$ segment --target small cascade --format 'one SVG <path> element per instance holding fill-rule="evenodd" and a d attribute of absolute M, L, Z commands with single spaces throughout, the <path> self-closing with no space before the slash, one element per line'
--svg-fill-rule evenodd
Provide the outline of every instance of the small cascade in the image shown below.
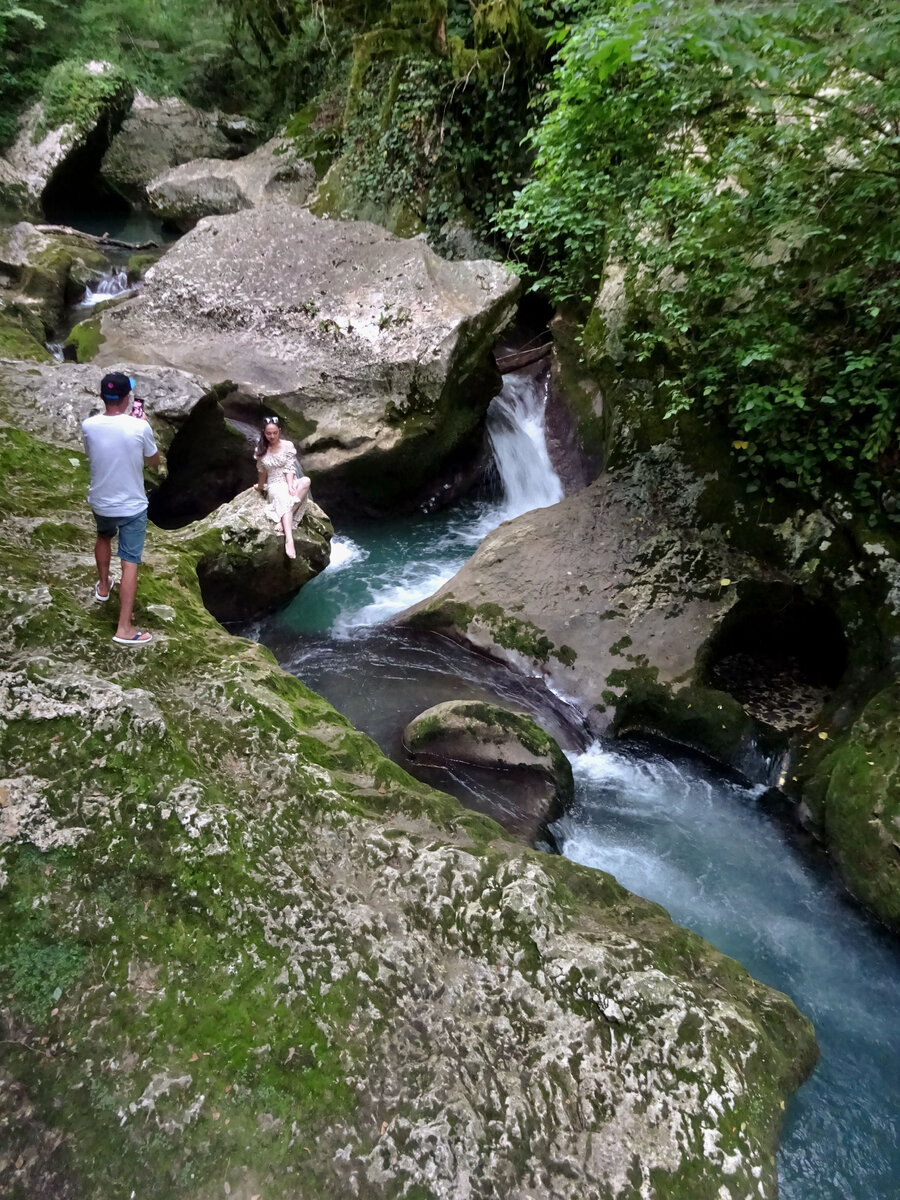
<path fill-rule="evenodd" d="M 123 270 L 110 270 L 101 277 L 94 288 L 86 287 L 84 296 L 77 307 L 91 307 L 99 303 L 135 290 L 133 285 L 129 283 L 127 272 Z"/>
<path fill-rule="evenodd" d="M 64 362 L 64 346 L 62 342 L 47 342 L 45 345 L 48 351 L 57 362 Z"/>
<path fill-rule="evenodd" d="M 562 484 L 549 459 L 545 433 L 545 413 L 549 382 L 548 372 L 542 372 L 536 376 L 529 373 L 511 373 L 505 376 L 501 393 L 493 399 L 488 411 L 487 430 L 496 468 L 503 490 L 503 499 L 499 516 L 501 520 L 507 520 L 531 510 L 553 505 L 564 497 Z"/>
<path fill-rule="evenodd" d="M 377 528 L 353 530 L 354 541 L 344 535 L 333 543 L 332 562 L 322 575 L 305 586 L 288 618 L 298 632 L 329 634 L 344 639 L 379 625 L 438 591 L 477 549 L 479 543 L 502 522 L 536 508 L 549 506 L 563 498 L 563 487 L 550 462 L 545 440 L 544 415 L 548 390 L 547 372 L 524 371 L 505 375 L 501 393 L 491 401 L 487 416 L 487 434 L 493 453 L 498 498 L 489 502 L 469 500 L 455 508 L 432 514 L 379 522 Z"/>

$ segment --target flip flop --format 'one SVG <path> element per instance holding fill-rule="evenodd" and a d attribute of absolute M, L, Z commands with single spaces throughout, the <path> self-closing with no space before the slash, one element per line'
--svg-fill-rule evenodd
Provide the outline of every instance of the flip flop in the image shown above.
<path fill-rule="evenodd" d="M 145 645 L 152 641 L 153 635 L 148 632 L 137 631 L 131 638 L 124 638 L 114 634 L 112 639 L 115 643 L 128 646 L 132 646 Z"/>
<path fill-rule="evenodd" d="M 108 592 L 105 596 L 99 593 L 99 581 L 96 581 L 94 585 L 94 599 L 98 602 L 107 602 L 109 599 L 113 584 L 110 580 Z"/>

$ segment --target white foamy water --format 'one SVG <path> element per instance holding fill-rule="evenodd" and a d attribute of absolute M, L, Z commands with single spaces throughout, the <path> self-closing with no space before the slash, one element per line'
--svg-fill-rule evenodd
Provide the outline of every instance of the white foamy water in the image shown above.
<path fill-rule="evenodd" d="M 355 631 L 382 623 L 435 593 L 456 574 L 484 538 L 501 523 L 532 509 L 554 504 L 563 497 L 563 487 L 550 461 L 545 438 L 544 416 L 548 386 L 547 375 L 511 373 L 504 377 L 502 392 L 492 401 L 487 413 L 487 431 L 501 492 L 499 499 L 491 503 L 471 504 L 452 513 L 425 518 L 415 532 L 408 532 L 404 555 L 397 555 L 390 539 L 374 546 L 367 558 L 344 558 L 339 565 L 359 570 L 359 587 L 347 593 L 347 601 L 334 618 L 331 628 L 336 637 L 348 637 Z M 306 601 L 328 582 L 312 583 L 303 591 Z"/>
<path fill-rule="evenodd" d="M 95 288 L 86 287 L 84 296 L 79 303 L 77 307 L 91 307 L 99 303 L 135 290 L 136 286 L 130 286 L 126 271 L 122 270 L 118 271 L 112 270 L 105 273 L 98 282 Z"/>
<path fill-rule="evenodd" d="M 503 490 L 503 499 L 499 507 L 499 520 L 507 520 L 533 509 L 550 506 L 563 498 L 562 484 L 550 461 L 546 442 L 545 417 L 549 373 L 544 372 L 536 378 L 526 374 L 511 373 L 505 377 L 501 393 L 492 400 L 488 413 L 487 431 Z"/>
<path fill-rule="evenodd" d="M 427 565 L 422 565 L 397 582 L 384 582 L 376 589 L 372 601 L 350 614 L 342 614 L 335 622 L 332 632 L 336 637 L 343 638 L 349 637 L 363 629 L 384 623 L 392 617 L 433 594 L 454 574 L 458 567 L 449 570 L 439 564 L 431 564 L 430 574 Z"/>
<path fill-rule="evenodd" d="M 367 551 L 348 538 L 334 537 L 331 543 L 331 550 L 330 559 L 326 571 L 334 572 L 345 568 L 355 563 L 364 561 L 369 556 Z"/>
<path fill-rule="evenodd" d="M 566 858 L 612 873 L 627 889 L 664 905 L 676 920 L 697 931 L 724 952 L 738 959 L 755 977 L 783 991 L 813 1020 L 822 1056 L 814 1074 L 790 1103 L 780 1159 L 781 1200 L 882 1200 L 893 1195 L 900 1168 L 896 1115 L 900 1108 L 900 1076 L 896 1070 L 897 1014 L 900 1010 L 900 963 L 896 950 L 845 898 L 833 879 L 801 843 L 794 843 L 761 802 L 763 790 L 728 781 L 704 766 L 685 760 L 673 762 L 648 749 L 596 745 L 572 759 L 577 798 L 574 808 L 552 828 Z"/>

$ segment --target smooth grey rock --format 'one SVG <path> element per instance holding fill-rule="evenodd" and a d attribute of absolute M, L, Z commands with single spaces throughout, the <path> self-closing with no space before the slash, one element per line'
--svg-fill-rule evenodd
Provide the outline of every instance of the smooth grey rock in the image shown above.
<path fill-rule="evenodd" d="M 553 507 L 531 511 L 489 534 L 469 562 L 433 596 L 397 619 L 455 630 L 469 643 L 528 673 L 539 671 L 557 691 L 590 711 L 596 728 L 605 727 L 630 672 L 650 671 L 661 685 L 692 678 L 699 649 L 737 597 L 730 583 L 758 570 L 752 560 L 729 545 L 716 529 L 698 529 L 693 505 L 704 485 L 679 467 L 677 457 L 660 446 L 654 479 L 664 480 L 652 506 L 639 478 L 625 474 L 607 475 Z"/>
<path fill-rule="evenodd" d="M 99 391 L 101 378 L 109 370 L 119 370 L 136 378 L 136 392 L 146 398 L 146 411 L 157 441 L 163 451 L 167 449 L 178 430 L 183 426 L 199 401 L 212 390 L 204 380 L 169 367 L 135 367 L 132 363 L 120 362 L 101 369 L 93 364 L 27 363 L 4 360 L 2 366 L 2 393 L 8 404 L 28 414 L 28 427 L 38 435 L 52 439 L 55 444 L 82 449 L 81 422 L 92 413 L 104 410 Z"/>
<path fill-rule="evenodd" d="M 243 154 L 255 138 L 256 132 L 252 122 L 240 122 L 219 112 L 198 109 L 173 96 L 157 101 L 138 91 L 121 129 L 112 141 L 102 161 L 101 172 L 104 179 L 120 192 L 132 198 L 143 197 L 148 183 L 171 168 L 198 158 L 227 159 Z"/>
<path fill-rule="evenodd" d="M 323 221 L 287 205 L 204 219 L 147 273 L 142 294 L 102 314 L 103 343 L 95 362 L 163 363 L 216 380 L 230 379 L 252 394 L 271 400 L 282 415 L 292 415 L 305 468 L 318 486 L 327 483 L 344 501 L 384 508 L 413 496 L 479 427 L 498 380 L 488 350 L 514 310 L 520 282 L 500 264 L 484 261 L 451 263 L 439 258 L 421 240 L 402 240 L 369 223 Z"/>
<path fill-rule="evenodd" d="M 207 157 L 187 162 L 162 173 L 147 185 L 147 198 L 151 209 L 160 217 L 186 229 L 192 228 L 201 217 L 233 213 L 245 209 L 278 203 L 300 205 L 306 200 L 315 185 L 315 171 L 310 163 L 297 158 L 291 142 L 283 138 L 274 138 L 247 156 L 231 161 Z"/>

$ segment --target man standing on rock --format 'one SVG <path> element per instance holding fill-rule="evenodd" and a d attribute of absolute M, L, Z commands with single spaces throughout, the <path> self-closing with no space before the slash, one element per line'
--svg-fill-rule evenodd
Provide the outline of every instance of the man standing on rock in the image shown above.
<path fill-rule="evenodd" d="M 136 416 L 131 413 L 135 381 L 121 372 L 104 375 L 100 389 L 106 412 L 87 418 L 82 424 L 84 442 L 89 459 L 91 479 L 88 502 L 95 516 L 97 537 L 94 549 L 98 578 L 94 588 L 94 600 L 103 603 L 108 601 L 111 589 L 110 569 L 112 538 L 118 536 L 118 555 L 121 561 L 120 610 L 114 642 L 130 646 L 144 645 L 152 641 L 152 634 L 137 630 L 133 624 L 133 610 L 137 588 L 137 570 L 142 558 L 146 531 L 148 503 L 143 480 L 143 465 L 158 469 L 161 457 L 145 415 Z"/>

